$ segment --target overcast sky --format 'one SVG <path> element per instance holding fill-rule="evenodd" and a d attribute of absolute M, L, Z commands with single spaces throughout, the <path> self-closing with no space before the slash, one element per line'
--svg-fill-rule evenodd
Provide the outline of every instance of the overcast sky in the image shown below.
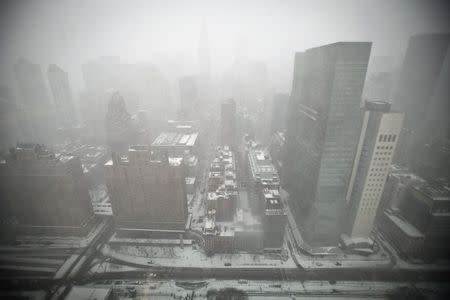
<path fill-rule="evenodd" d="M 324 44 L 343 40 L 352 41 L 373 41 L 372 55 L 400 55 L 406 45 L 409 36 L 416 33 L 449 31 L 449 1 L 402 1 L 398 0 L 312 1 L 174 1 L 167 0 L 147 1 L 45 1 L 20 1 L 2 2 L 0 26 L 0 65 L 1 69 L 0 84 L 7 82 L 11 75 L 11 64 L 19 55 L 41 64 L 44 71 L 49 63 L 55 63 L 68 70 L 76 88 L 81 88 L 81 76 L 80 65 L 87 60 L 104 55 L 116 55 L 126 62 L 148 61 L 157 63 L 167 60 L 173 60 L 183 64 L 187 71 L 196 72 L 198 41 L 202 19 L 206 20 L 208 27 L 213 72 L 219 73 L 228 68 L 235 56 L 237 40 L 246 41 L 248 56 L 255 59 L 267 61 L 277 89 L 287 89 L 291 74 L 294 52 Z"/>

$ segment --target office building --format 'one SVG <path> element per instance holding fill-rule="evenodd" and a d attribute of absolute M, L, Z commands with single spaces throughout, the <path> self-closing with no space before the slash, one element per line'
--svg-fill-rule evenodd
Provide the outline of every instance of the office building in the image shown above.
<path fill-rule="evenodd" d="M 128 113 L 124 99 L 118 91 L 111 91 L 111 97 L 108 103 L 108 107 L 105 119 L 105 127 L 107 143 L 111 151 L 122 154 L 127 152 L 129 145 L 133 144 L 136 138 L 136 133 L 131 123 L 131 115 Z"/>
<path fill-rule="evenodd" d="M 354 155 L 358 141 L 360 130 L 360 103 L 371 47 L 371 42 L 340 42 L 307 50 L 304 55 L 303 68 L 298 79 L 302 81 L 299 88 L 300 100 L 296 105 L 295 116 L 291 116 L 297 123 L 295 134 L 286 136 L 287 150 L 294 149 L 295 170 L 286 175 L 291 182 L 288 186 L 292 207 L 307 242 L 316 245 L 336 244 L 342 228 L 340 222 L 348 184 L 352 169 Z"/>
<path fill-rule="evenodd" d="M 23 140 L 38 141 L 48 143 L 54 142 L 56 132 L 58 116 L 50 100 L 46 84 L 40 66 L 32 63 L 24 58 L 20 58 L 14 66 L 14 73 L 17 84 L 19 94 L 17 106 L 18 110 L 18 122 Z"/>
<path fill-rule="evenodd" d="M 423 179 L 407 169 L 407 168 L 396 165 L 390 165 L 388 173 L 384 187 L 379 206 L 378 205 L 376 221 L 378 222 L 385 211 L 390 208 L 398 208 L 400 204 L 403 200 L 406 192 L 408 188 L 412 185 L 418 185 L 425 182 Z"/>
<path fill-rule="evenodd" d="M 169 132 L 163 132 L 155 138 L 151 145 L 151 149 L 156 153 L 165 154 L 172 157 L 183 157 L 189 154 L 193 155 L 197 155 L 199 150 L 199 142 L 198 138 L 199 134 L 198 132 L 187 133 Z"/>
<path fill-rule="evenodd" d="M 47 234 L 85 235 L 90 228 L 93 212 L 86 181 L 84 177 L 80 159 L 69 155 L 56 155 L 41 145 L 32 143 L 21 143 L 11 150 L 10 154 L 0 165 L 0 184 L 2 203 L 1 216 L 3 227 L 9 233 L 32 234 Z"/>
<path fill-rule="evenodd" d="M 289 99 L 286 117 L 286 128 L 284 153 L 281 159 L 283 167 L 280 173 L 283 186 L 287 191 L 293 194 L 297 182 L 296 182 L 300 175 L 300 171 L 299 144 L 299 135 L 298 137 L 300 123 L 299 114 L 299 107 L 301 95 L 300 93 L 303 80 L 304 68 L 304 52 L 297 52 L 295 55 L 293 76 L 292 89 Z"/>
<path fill-rule="evenodd" d="M 281 178 L 283 178 L 282 172 L 284 172 L 285 168 L 283 164 L 285 152 L 285 133 L 283 132 L 278 131 L 274 133 L 273 132 L 270 144 L 270 154 L 272 158 L 273 162 L 274 165 L 277 170 L 280 177 Z"/>
<path fill-rule="evenodd" d="M 43 74 L 39 65 L 38 64 L 34 64 L 24 58 L 20 58 L 14 66 L 14 72 L 17 83 L 22 105 L 26 107 L 33 107 L 35 108 L 44 106 L 48 106 L 51 104 L 48 93 Z"/>
<path fill-rule="evenodd" d="M 208 175 L 208 191 L 206 205 L 208 211 L 214 211 L 216 221 L 232 221 L 235 214 L 238 200 L 238 193 L 236 175 L 236 167 L 234 154 L 227 145 L 226 147 L 217 147 L 216 156 L 210 166 L 210 169 Z"/>
<path fill-rule="evenodd" d="M 450 242 L 449 238 L 450 230 L 450 216 L 449 212 L 450 202 L 450 188 L 447 183 L 433 182 L 414 184 L 408 187 L 404 196 L 398 207 L 392 207 L 384 213 L 378 225 L 379 229 L 391 244 L 394 246 L 401 256 L 412 258 L 420 258 L 430 260 L 442 258 L 447 258 L 450 250 Z"/>
<path fill-rule="evenodd" d="M 264 241 L 264 249 L 281 249 L 283 244 L 284 238 L 285 229 L 287 221 L 287 215 L 282 204 L 280 195 L 279 190 L 275 189 L 268 188 L 264 188 L 261 192 L 265 205 L 265 209 L 263 219 Z"/>
<path fill-rule="evenodd" d="M 442 119 L 442 112 L 446 108 L 446 113 L 442 120 L 445 124 L 446 130 L 448 133 L 448 97 L 438 97 L 440 101 L 433 101 L 433 95 L 438 85 L 440 74 L 445 75 L 445 71 L 442 73 L 445 61 L 447 56 L 447 77 L 442 78 L 447 91 L 448 96 L 448 59 L 450 59 L 450 34 L 423 34 L 412 36 L 409 41 L 400 76 L 398 86 L 394 94 L 393 105 L 394 108 L 405 113 L 404 131 L 401 137 L 401 145 L 395 159 L 396 162 L 409 165 L 416 159 L 420 159 L 415 151 L 430 140 L 428 138 L 436 134 L 431 123 L 435 123 L 436 119 Z"/>
<path fill-rule="evenodd" d="M 222 102 L 221 107 L 220 131 L 220 144 L 223 146 L 227 145 L 231 147 L 231 149 L 236 150 L 237 142 L 236 119 L 236 104 L 233 99 L 229 99 Z"/>
<path fill-rule="evenodd" d="M 257 216 L 264 216 L 266 204 L 263 196 L 262 198 L 262 192 L 264 189 L 279 190 L 280 181 L 279 180 L 278 174 L 273 164 L 270 156 L 267 150 L 256 147 L 249 147 L 247 150 L 248 169 L 249 169 L 247 180 L 248 201 L 253 214 Z"/>
<path fill-rule="evenodd" d="M 272 134 L 278 131 L 285 132 L 286 128 L 286 119 L 289 100 L 289 94 L 278 93 L 274 95 L 272 105 L 271 129 L 270 133 Z"/>
<path fill-rule="evenodd" d="M 349 214 L 347 228 L 343 231 L 351 238 L 369 238 L 371 233 L 384 188 L 387 177 L 402 126 L 404 114 L 390 111 L 390 103 L 378 101 L 374 101 L 365 103 L 361 133 L 354 161 L 352 174 L 346 197 L 347 205 L 349 209 Z"/>
<path fill-rule="evenodd" d="M 153 156 L 148 146 L 131 146 L 126 156 L 120 156 L 115 155 L 105 164 L 107 185 L 112 207 L 117 232 L 122 233 L 128 232 L 148 234 L 152 231 L 167 231 L 183 233 L 185 228 L 187 216 L 187 206 L 183 158 L 173 158 L 163 155 Z"/>
<path fill-rule="evenodd" d="M 179 79 L 180 103 L 180 109 L 179 114 L 181 119 L 188 120 L 193 120 L 199 118 L 199 112 L 201 108 L 200 105 L 198 88 L 197 77 L 195 76 L 186 76 Z"/>
<path fill-rule="evenodd" d="M 61 113 L 60 118 L 61 116 L 60 124 L 69 125 L 73 124 L 76 119 L 76 114 L 74 105 L 73 100 L 72 93 L 69 82 L 68 74 L 54 63 L 48 66 L 47 75 L 53 97 L 53 101 L 56 108 Z"/>

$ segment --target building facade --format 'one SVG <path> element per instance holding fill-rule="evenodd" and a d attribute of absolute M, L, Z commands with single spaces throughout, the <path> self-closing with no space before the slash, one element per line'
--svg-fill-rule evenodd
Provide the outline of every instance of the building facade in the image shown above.
<path fill-rule="evenodd" d="M 175 159 L 168 157 L 153 157 L 147 146 L 131 146 L 128 152 L 128 156 L 119 157 L 115 156 L 105 164 L 107 185 L 115 221 L 117 227 L 129 229 L 168 230 L 184 231 L 187 217 L 187 204 L 185 186 L 185 173 L 182 158 Z"/>
<path fill-rule="evenodd" d="M 84 177 L 80 159 L 69 155 L 56 155 L 51 152 L 41 145 L 32 143 L 22 143 L 12 150 L 9 156 L 0 166 L 0 183 L 2 203 L 1 216 L 3 223 L 12 225 L 13 229 L 21 233 L 64 234 L 85 234 L 93 216 L 93 211 L 87 183 Z M 6 225 L 1 228 L 10 228 Z"/>
<path fill-rule="evenodd" d="M 378 206 L 380 202 L 389 170 L 402 127 L 404 115 L 403 113 L 390 112 L 390 103 L 378 101 L 365 102 L 361 132 L 346 198 L 347 205 L 349 209 L 348 225 L 345 231 L 351 238 L 366 238 L 370 237 L 377 212 Z"/>
<path fill-rule="evenodd" d="M 294 148 L 295 170 L 286 174 L 288 183 L 288 191 L 292 200 L 290 204 L 307 242 L 314 245 L 336 244 L 342 228 L 341 217 L 360 130 L 360 103 L 371 47 L 371 42 L 340 42 L 307 50 L 303 56 L 303 70 L 298 70 L 300 83 L 294 83 L 295 94 L 299 94 L 298 102 L 291 98 L 297 108 L 290 118 L 297 124 L 295 134 L 288 133 L 286 137 L 287 151 Z"/>
<path fill-rule="evenodd" d="M 76 113 L 73 101 L 71 88 L 70 87 L 68 75 L 67 73 L 55 64 L 52 64 L 48 66 L 47 75 L 53 97 L 54 101 L 54 104 L 59 112 L 61 112 L 61 118 L 59 123 L 63 125 L 73 125 L 76 120 Z"/>
<path fill-rule="evenodd" d="M 402 141 L 394 162 L 408 165 L 412 164 L 416 159 L 420 160 L 420 154 L 414 152 L 421 146 L 429 142 L 430 138 L 438 132 L 438 128 L 445 127 L 444 132 L 448 132 L 448 70 L 450 55 L 450 34 L 423 34 L 412 36 L 409 40 L 397 88 L 394 94 L 394 98 L 393 107 L 405 113 L 404 131 L 401 137 Z M 446 97 L 434 96 L 439 88 L 439 81 L 446 82 L 441 86 L 445 88 L 440 91 L 446 91 Z M 443 122 L 443 126 L 438 124 Z"/>
<path fill-rule="evenodd" d="M 222 102 L 221 106 L 220 133 L 220 142 L 222 146 L 228 145 L 231 149 L 236 150 L 237 137 L 236 122 L 236 104 L 233 99 L 229 99 Z"/>
<path fill-rule="evenodd" d="M 419 183 L 417 184 L 413 184 L 408 187 L 402 200 L 397 207 L 392 207 L 386 211 L 378 225 L 379 229 L 392 245 L 397 248 L 401 255 L 412 258 L 424 258 L 430 260 L 448 257 L 449 248 L 450 243 L 449 239 L 450 229 L 450 188 L 447 183 L 435 182 Z"/>

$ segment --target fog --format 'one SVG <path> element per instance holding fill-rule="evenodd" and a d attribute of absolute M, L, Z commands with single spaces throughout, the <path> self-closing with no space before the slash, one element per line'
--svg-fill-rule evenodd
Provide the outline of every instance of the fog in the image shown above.
<path fill-rule="evenodd" d="M 106 1 L 1 1 L 0 5 L 0 299 L 205 299 L 301 299 L 322 298 L 443 299 L 449 294 L 450 260 L 450 6 L 448 1 L 391 0 L 181 1 L 164 0 Z"/>
<path fill-rule="evenodd" d="M 365 40 L 373 42 L 372 56 L 393 56 L 401 60 L 408 38 L 416 33 L 448 31 L 448 6 L 445 1 L 362 1 L 275 1 L 219 1 L 134 1 L 130 3 L 123 1 L 43 1 L 2 1 L 1 36 L 1 81 L 11 80 L 11 63 L 20 55 L 42 65 L 55 63 L 68 71 L 73 79 L 73 84 L 78 92 L 83 86 L 79 65 L 90 59 L 108 55 L 119 56 L 125 62 L 131 63 L 145 61 L 157 64 L 165 72 L 174 72 L 166 69 L 176 67 L 180 74 L 194 72 L 197 67 L 197 52 L 201 23 L 205 22 L 208 27 L 212 69 L 216 77 L 228 69 L 237 55 L 246 55 L 250 58 L 267 62 L 275 89 L 285 92 L 290 90 L 293 56 L 294 52 L 337 41 Z"/>

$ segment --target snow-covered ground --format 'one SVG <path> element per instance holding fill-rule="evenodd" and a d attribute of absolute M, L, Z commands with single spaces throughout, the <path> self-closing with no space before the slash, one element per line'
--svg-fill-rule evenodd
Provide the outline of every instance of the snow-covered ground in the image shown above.
<path fill-rule="evenodd" d="M 216 254 L 208 258 L 202 250 L 198 249 L 197 246 L 172 247 L 138 246 L 132 245 L 128 246 L 114 246 L 106 245 L 102 250 L 103 255 L 117 260 L 136 265 L 151 266 L 186 267 L 211 268 L 222 268 L 227 264 L 232 264 L 227 268 L 297 268 L 290 255 L 284 258 L 277 254 L 251 254 L 247 253 L 225 254 Z"/>
<path fill-rule="evenodd" d="M 398 255 L 395 249 L 391 246 L 389 242 L 387 242 L 381 234 L 377 233 L 377 236 L 380 243 L 394 258 L 395 262 L 394 267 L 395 269 L 406 270 L 448 270 L 450 267 L 450 261 L 446 260 L 443 260 L 432 263 L 428 263 L 417 261 L 419 262 L 411 262 L 404 259 Z"/>
<path fill-rule="evenodd" d="M 121 296 L 121 299 L 126 299 L 126 294 L 132 289 L 136 291 L 136 299 L 160 299 L 175 299 L 175 297 L 183 297 L 190 295 L 194 292 L 195 299 L 204 299 L 208 292 L 219 291 L 228 288 L 236 289 L 241 291 L 249 297 L 248 299 L 295 299 L 295 297 L 302 299 L 365 299 L 369 298 L 382 299 L 388 299 L 387 294 L 391 294 L 396 289 L 411 289 L 428 295 L 432 295 L 439 290 L 442 292 L 447 287 L 436 284 L 428 283 L 417 284 L 413 286 L 409 283 L 373 282 L 354 282 L 344 281 L 333 283 L 334 284 L 324 281 L 306 281 L 302 282 L 294 281 L 269 281 L 247 280 L 210 280 L 191 282 L 168 280 L 161 280 L 153 278 L 143 280 L 113 280 L 108 284 L 90 284 L 89 287 L 108 287 L 112 285 L 114 291 Z"/>
<path fill-rule="evenodd" d="M 112 209 L 106 185 L 102 184 L 100 184 L 89 190 L 90 195 L 93 208 L 95 214 L 104 215 L 112 215 Z"/>

